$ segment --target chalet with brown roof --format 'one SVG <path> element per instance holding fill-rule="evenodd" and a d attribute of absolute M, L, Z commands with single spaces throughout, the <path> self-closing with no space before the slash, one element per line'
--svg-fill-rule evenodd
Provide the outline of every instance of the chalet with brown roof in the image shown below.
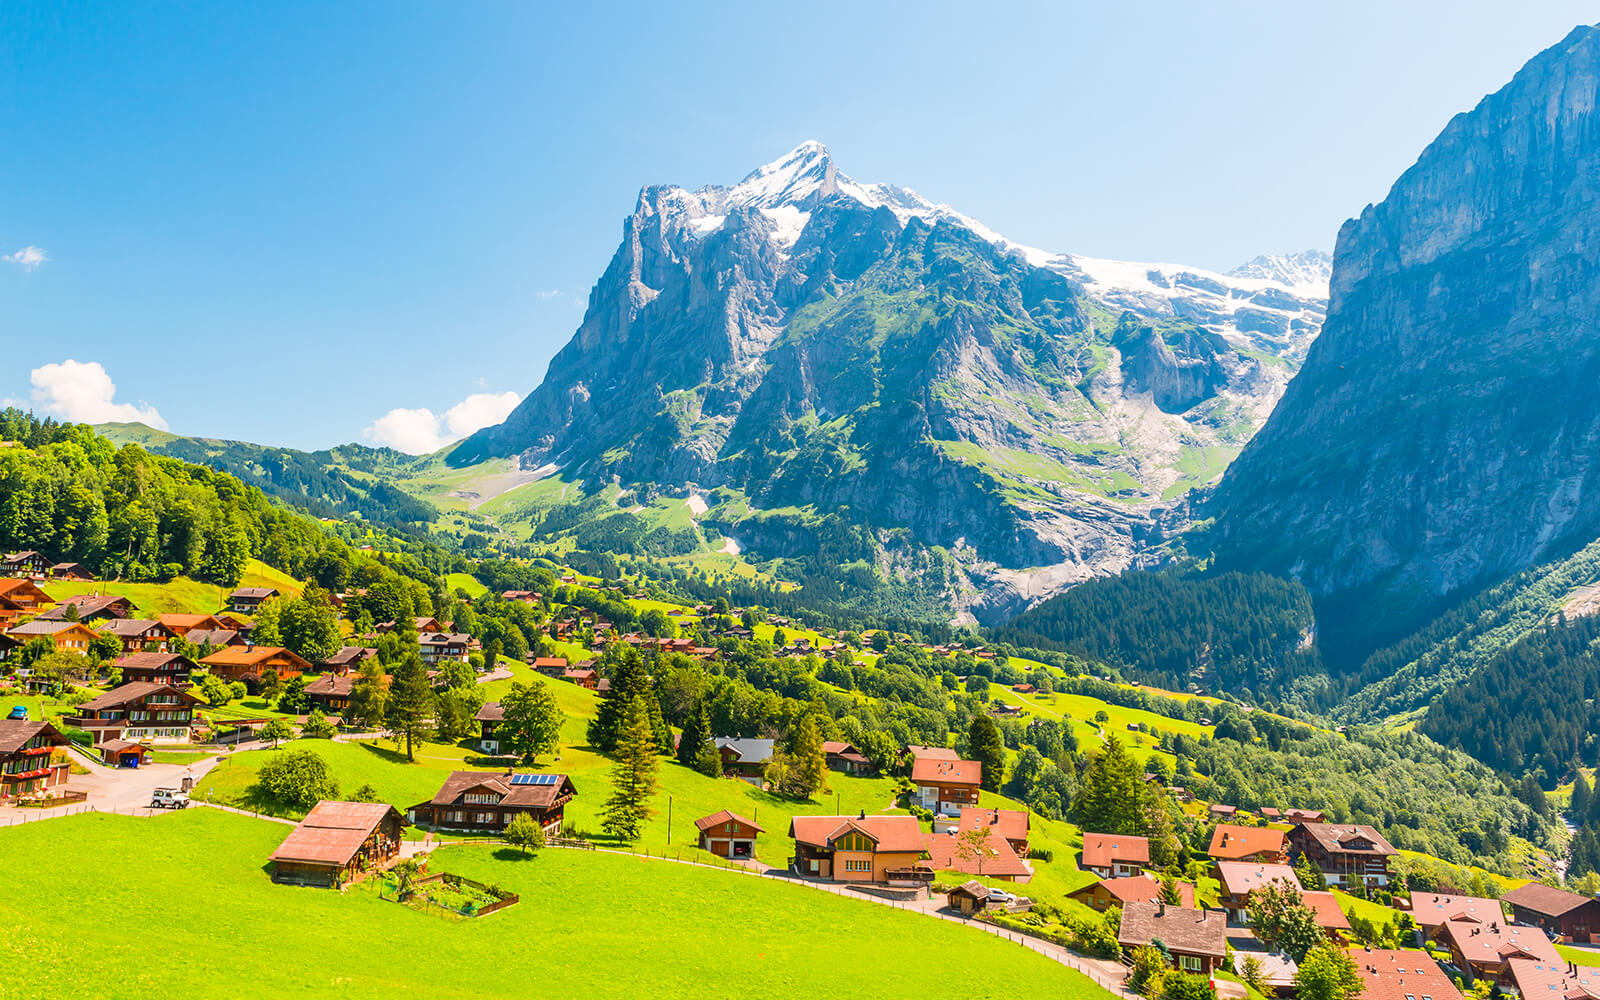
<path fill-rule="evenodd" d="M 41 589 L 28 578 L 0 579 L 0 626 L 8 625 L 28 616 L 36 615 L 47 605 L 53 603 L 52 599 Z"/>
<path fill-rule="evenodd" d="M 202 649 L 208 647 L 213 650 L 230 647 L 252 645 L 246 633 L 233 628 L 213 629 L 191 629 L 191 630 L 183 636 L 185 641 Z"/>
<path fill-rule="evenodd" d="M 535 657 L 532 661 L 532 665 L 535 671 L 546 677 L 555 678 L 561 678 L 569 665 L 567 657 Z"/>
<path fill-rule="evenodd" d="M 499 725 L 504 721 L 502 704 L 498 701 L 484 702 L 475 715 L 480 729 L 478 747 L 481 753 L 496 755 L 500 752 L 499 740 L 497 733 Z"/>
<path fill-rule="evenodd" d="M 467 662 L 472 637 L 462 633 L 449 633 L 441 631 L 432 631 L 425 633 L 420 633 L 418 641 L 421 658 L 426 665 L 434 665 L 445 662 Z"/>
<path fill-rule="evenodd" d="M 446 830 L 503 830 L 518 813 L 530 814 L 551 836 L 559 832 L 566 804 L 575 796 L 575 788 L 566 774 L 458 771 L 451 773 L 437 794 L 429 801 L 412 806 L 406 812 L 411 823 Z"/>
<path fill-rule="evenodd" d="M 995 835 L 1005 840 L 1016 854 L 1025 859 L 1029 854 L 1030 814 L 1024 810 L 1007 810 L 995 808 L 966 807 L 961 810 L 957 833 L 963 833 L 982 827 L 990 828 Z"/>
<path fill-rule="evenodd" d="M 924 850 L 928 857 L 928 865 L 936 871 L 952 871 L 984 878 L 993 878 L 1026 883 L 1032 879 L 1033 871 L 1016 853 L 1005 840 L 991 833 L 980 845 L 969 845 L 956 835 L 944 833 L 924 834 Z"/>
<path fill-rule="evenodd" d="M 269 587 L 241 587 L 230 593 L 227 599 L 227 609 L 239 614 L 254 615 L 263 603 L 270 599 L 280 596 L 279 591 Z"/>
<path fill-rule="evenodd" d="M 1351 948 L 1350 953 L 1363 984 L 1362 1000 L 1463 1000 L 1454 983 L 1426 953 L 1412 950 L 1396 950 L 1361 948 Z M 1531 998 L 1533 994 L 1523 993 Z"/>
<path fill-rule="evenodd" d="M 959 755 L 952 749 L 943 747 L 909 744 L 903 750 L 902 757 L 909 757 L 912 762 L 925 759 L 947 760 L 954 761 L 959 759 Z"/>
<path fill-rule="evenodd" d="M 48 638 L 57 650 L 86 655 L 97 633 L 80 622 L 54 621 L 36 619 L 9 628 L 8 634 L 26 644 L 36 638 Z"/>
<path fill-rule="evenodd" d="M 919 758 L 913 762 L 910 778 L 915 787 L 914 800 L 923 807 L 939 815 L 958 815 L 961 808 L 978 805 L 981 780 L 982 764 L 978 761 Z"/>
<path fill-rule="evenodd" d="M 1208 813 L 1215 818 L 1230 819 L 1236 815 L 1238 810 L 1236 806 L 1218 803 L 1214 803 L 1209 806 Z"/>
<path fill-rule="evenodd" d="M 190 674 L 198 668 L 192 660 L 179 654 L 162 652 L 136 652 L 127 654 L 115 661 L 115 666 L 120 669 L 123 683 L 143 682 L 182 687 L 190 684 Z"/>
<path fill-rule="evenodd" d="M 1428 937 L 1433 937 L 1446 922 L 1452 920 L 1483 923 L 1506 920 L 1502 904 L 1498 900 L 1450 894 L 1428 893 L 1413 890 L 1410 895 L 1411 915 L 1418 926 Z"/>
<path fill-rule="evenodd" d="M 1226 919 L 1222 911 L 1196 910 L 1154 902 L 1131 901 L 1124 905 L 1117 938 L 1120 945 L 1128 950 L 1149 945 L 1157 939 L 1164 944 L 1178 970 L 1208 976 L 1221 965 L 1226 956 Z"/>
<path fill-rule="evenodd" d="M 97 629 L 100 633 L 114 636 L 122 643 L 124 654 L 150 652 L 165 652 L 176 636 L 156 619 L 118 618 L 101 623 Z"/>
<path fill-rule="evenodd" d="M 1307 858 L 1335 888 L 1362 885 L 1369 887 L 1388 885 L 1388 861 L 1396 852 L 1386 839 L 1371 826 L 1347 824 L 1300 823 L 1289 832 L 1289 846 L 1293 856 Z"/>
<path fill-rule="evenodd" d="M 1530 924 L 1544 929 L 1548 934 L 1561 936 L 1575 942 L 1588 943 L 1600 932 L 1600 900 L 1537 883 L 1531 882 L 1505 893 L 1501 900 L 1511 906 L 1513 918 L 1516 922 Z"/>
<path fill-rule="evenodd" d="M 340 650 L 326 659 L 315 664 L 315 668 L 323 672 L 342 675 L 356 672 L 365 660 L 377 657 L 376 649 L 358 646 L 343 646 Z"/>
<path fill-rule="evenodd" d="M 1516 958 L 1524 958 L 1546 963 L 1559 963 L 1563 960 L 1543 930 L 1539 927 L 1508 924 L 1503 921 L 1480 922 L 1448 920 L 1434 938 L 1451 952 L 1454 964 L 1465 973 L 1469 983 L 1482 976 L 1507 987 L 1512 983 L 1510 961 Z"/>
<path fill-rule="evenodd" d="M 977 880 L 969 880 L 947 891 L 947 907 L 967 917 L 970 917 L 987 909 L 991 893 L 989 888 Z"/>
<path fill-rule="evenodd" d="M 501 593 L 500 598 L 507 601 L 515 601 L 528 604 L 538 604 L 542 599 L 542 595 L 536 592 L 521 590 L 506 590 Z"/>
<path fill-rule="evenodd" d="M 65 719 L 68 724 L 89 732 L 95 745 L 118 739 L 134 742 L 175 743 L 189 742 L 194 707 L 201 700 L 187 691 L 165 684 L 149 682 L 129 682 L 102 694 L 78 706 L 76 716 Z"/>
<path fill-rule="evenodd" d="M 597 672 L 593 669 L 565 668 L 561 675 L 562 679 L 573 683 L 588 690 L 596 690 L 599 680 Z"/>
<path fill-rule="evenodd" d="M 97 745 L 96 749 L 100 752 L 102 763 L 108 767 L 130 769 L 135 769 L 150 763 L 153 758 L 153 752 L 151 748 L 142 744 L 134 743 L 119 739 L 113 739 Z"/>
<path fill-rule="evenodd" d="M 398 811 L 388 804 L 333 801 L 321 801 L 311 809 L 271 856 L 273 881 L 281 883 L 335 887 L 354 881 L 364 871 L 383 865 L 398 855 L 403 837 L 404 823 Z"/>
<path fill-rule="evenodd" d="M 1216 865 L 1219 882 L 1219 904 L 1227 913 L 1229 919 L 1242 923 L 1246 921 L 1249 897 L 1252 892 L 1273 883 L 1282 883 L 1293 887 L 1296 892 L 1301 892 L 1301 885 L 1293 869 L 1286 864 L 1233 861 L 1219 861 Z"/>
<path fill-rule="evenodd" d="M 67 783 L 71 765 L 66 759 L 52 764 L 54 748 L 66 746 L 67 740 L 52 724 L 41 721 L 0 719 L 0 798 L 46 794 Z"/>
<path fill-rule="evenodd" d="M 1208 853 L 1213 860 L 1243 861 L 1282 864 L 1287 862 L 1286 837 L 1284 831 L 1263 827 L 1248 827 L 1231 824 L 1219 824 L 1214 830 Z"/>
<path fill-rule="evenodd" d="M 1084 832 L 1081 867 L 1102 878 L 1126 877 L 1141 874 L 1150 864 L 1149 846 L 1147 838 L 1140 836 L 1103 834 L 1091 832 Z"/>
<path fill-rule="evenodd" d="M 10 554 L 0 557 L 0 575 L 19 578 L 28 577 L 43 577 L 52 563 L 39 552 L 30 550 Z"/>
<path fill-rule="evenodd" d="M 1600 1000 L 1600 967 L 1581 965 L 1566 961 L 1555 963 L 1527 958 L 1514 957 L 1508 961 L 1510 978 L 1523 999 L 1549 998 L 1553 1000 Z"/>
<path fill-rule="evenodd" d="M 86 566 L 76 562 L 62 562 L 51 566 L 46 573 L 48 578 L 55 581 L 91 582 L 96 579 L 93 573 Z"/>
<path fill-rule="evenodd" d="M 213 675 L 230 682 L 241 681 L 249 685 L 258 684 L 267 670 L 275 671 L 281 680 L 286 680 L 311 670 L 311 664 L 293 652 L 282 647 L 244 645 L 223 648 L 201 659 L 201 664 L 205 665 Z"/>
<path fill-rule="evenodd" d="M 1099 912 L 1103 912 L 1113 906 L 1123 907 L 1130 902 L 1156 902 L 1161 900 L 1162 884 L 1147 874 L 1141 875 L 1100 880 L 1070 893 L 1068 897 L 1084 904 Z M 1180 906 L 1192 909 L 1195 904 L 1194 887 L 1191 883 L 1177 882 L 1176 886 L 1180 895 Z"/>
<path fill-rule="evenodd" d="M 850 743 L 838 741 L 824 741 L 823 749 L 826 765 L 829 769 L 853 775 L 871 775 L 875 770 L 870 759 Z"/>
<path fill-rule="evenodd" d="M 830 881 L 919 885 L 932 881 L 932 868 L 922 862 L 925 854 L 923 832 L 914 816 L 867 816 L 863 813 L 858 816 L 795 816 L 791 821 L 789 836 L 794 840 L 795 852 L 789 867 L 798 874 Z"/>
<path fill-rule="evenodd" d="M 167 613 L 158 616 L 160 622 L 178 636 L 186 637 L 189 632 L 194 629 L 213 630 L 222 630 L 228 627 L 213 615 L 204 614 Z"/>
<path fill-rule="evenodd" d="M 1326 818 L 1324 810 L 1297 808 L 1290 808 L 1283 811 L 1282 818 L 1286 821 L 1292 823 L 1317 823 L 1324 822 Z"/>
<path fill-rule="evenodd" d="M 76 612 L 76 620 L 88 624 L 106 620 L 131 618 L 134 612 L 132 600 L 122 596 L 85 594 L 65 597 L 54 607 L 37 616 L 42 620 L 65 621 L 72 618 L 71 608 Z"/>
<path fill-rule="evenodd" d="M 725 809 L 695 821 L 699 836 L 699 847 L 717 856 L 732 859 L 746 859 L 755 857 L 756 837 L 765 830 L 752 820 Z"/>
<path fill-rule="evenodd" d="M 304 692 L 308 704 L 322 709 L 326 715 L 344 715 L 349 707 L 357 677 L 352 674 L 329 674 L 322 675 L 305 685 Z M 386 675 L 385 687 L 388 679 Z"/>
<path fill-rule="evenodd" d="M 413 623 L 415 629 L 418 633 L 431 632 L 448 632 L 452 623 L 444 622 L 434 616 L 416 616 Z"/>

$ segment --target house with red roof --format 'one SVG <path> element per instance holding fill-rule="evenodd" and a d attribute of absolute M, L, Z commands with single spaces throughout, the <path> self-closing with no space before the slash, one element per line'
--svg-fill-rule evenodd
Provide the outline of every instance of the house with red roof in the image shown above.
<path fill-rule="evenodd" d="M 981 844 L 971 845 L 959 836 L 946 833 L 923 834 L 925 852 L 928 856 L 928 864 L 934 871 L 953 871 L 982 878 L 992 878 L 1025 883 L 1032 879 L 1033 871 L 1016 853 L 1004 839 L 991 833 Z"/>
<path fill-rule="evenodd" d="M 1030 819 L 1027 810 L 1011 810 L 992 808 L 965 807 L 961 809 L 957 833 L 964 833 L 982 827 L 990 828 L 995 835 L 1004 840 L 1019 857 L 1026 858 L 1029 852 Z"/>
<path fill-rule="evenodd" d="M 1119 835 L 1085 832 L 1083 836 L 1083 847 L 1080 867 L 1102 878 L 1114 878 L 1134 876 L 1143 873 L 1150 863 L 1149 846 L 1147 838 L 1141 836 Z"/>
<path fill-rule="evenodd" d="M 1461 1000 L 1461 995 L 1454 983 L 1426 953 L 1418 951 L 1363 948 L 1351 948 L 1350 953 L 1363 984 L 1362 1000 Z M 1532 993 L 1524 992 L 1523 997 L 1533 997 Z"/>
<path fill-rule="evenodd" d="M 922 757 L 914 760 L 910 777 L 915 786 L 914 801 L 922 807 L 938 815 L 958 815 L 962 808 L 978 805 L 982 771 L 982 764 L 976 761 Z"/>
<path fill-rule="evenodd" d="M 389 804 L 334 801 L 324 801 L 317 803 L 270 857 L 273 882 L 331 887 L 347 884 L 365 871 L 382 865 L 398 855 L 403 836 L 404 822 L 399 812 Z"/>
<path fill-rule="evenodd" d="M 788 830 L 796 849 L 789 866 L 797 874 L 830 881 L 914 885 L 925 885 L 933 879 L 933 869 L 925 861 L 924 834 L 915 816 L 868 816 L 863 813 L 858 816 L 794 816 Z"/>
<path fill-rule="evenodd" d="M 1103 912 L 1113 906 L 1123 907 L 1132 902 L 1156 902 L 1160 900 L 1162 885 L 1146 873 L 1134 876 L 1104 879 L 1069 893 L 1068 897 L 1084 904 L 1099 912 Z M 1195 904 L 1194 885 L 1180 881 L 1177 885 L 1180 894 L 1180 906 L 1193 909 Z"/>

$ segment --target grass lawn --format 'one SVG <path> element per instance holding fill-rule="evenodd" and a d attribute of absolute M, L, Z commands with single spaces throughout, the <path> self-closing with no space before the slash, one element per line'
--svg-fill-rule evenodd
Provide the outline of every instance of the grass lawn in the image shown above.
<path fill-rule="evenodd" d="M 1561 956 L 1571 962 L 1584 966 L 1600 966 L 1600 950 L 1589 948 L 1584 948 L 1561 944 L 1557 944 L 1556 949 Z"/>
<path fill-rule="evenodd" d="M 226 595 L 233 589 L 182 577 L 162 583 L 126 583 L 110 581 L 76 581 L 46 582 L 41 588 L 55 600 L 82 594 L 96 594 L 125 597 L 132 601 L 137 611 L 151 618 L 166 613 L 191 614 L 213 614 L 224 607 Z M 253 558 L 248 563 L 239 586 L 272 587 L 284 593 L 298 594 L 303 589 L 301 583 Z"/>
<path fill-rule="evenodd" d="M 452 594 L 458 589 L 465 591 L 474 601 L 488 593 L 488 588 L 471 575 L 464 573 L 451 573 L 446 576 L 445 581 L 448 589 Z"/>
<path fill-rule="evenodd" d="M 870 903 L 744 875 L 609 854 L 550 850 L 528 861 L 497 848 L 465 847 L 440 851 L 432 865 L 519 892 L 521 903 L 479 920 L 449 921 L 381 900 L 371 891 L 340 892 L 271 884 L 264 861 L 287 832 L 286 827 L 212 810 L 193 809 L 151 820 L 89 814 L 9 828 L 0 861 L 0 947 L 8 995 L 126 998 L 413 997 L 466 1000 L 539 996 L 676 997 L 707 990 L 750 998 L 810 995 L 855 999 L 911 994 L 919 983 L 960 983 L 963 996 L 1016 997 L 1019 981 L 1041 996 L 1094 1000 L 1106 995 L 1084 977 L 1027 950 L 975 930 Z M 149 935 L 128 928 L 160 928 L 161 949 L 152 951 Z"/>

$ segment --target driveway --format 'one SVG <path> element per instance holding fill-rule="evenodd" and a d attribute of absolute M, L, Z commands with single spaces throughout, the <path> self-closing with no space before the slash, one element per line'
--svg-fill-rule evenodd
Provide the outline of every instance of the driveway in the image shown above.
<path fill-rule="evenodd" d="M 74 754 L 74 762 L 89 769 L 89 774 L 70 776 L 67 789 L 88 793 L 87 805 L 102 811 L 139 815 L 150 815 L 164 811 L 148 809 L 154 790 L 159 787 L 181 787 L 184 777 L 190 777 L 196 783 L 218 763 L 218 757 L 201 758 L 188 765 L 154 763 L 135 768 L 110 768 L 90 761 L 81 754 Z"/>

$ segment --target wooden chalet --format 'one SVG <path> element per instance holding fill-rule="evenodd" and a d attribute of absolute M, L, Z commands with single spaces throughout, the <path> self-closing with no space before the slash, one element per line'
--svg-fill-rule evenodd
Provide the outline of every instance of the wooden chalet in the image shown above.
<path fill-rule="evenodd" d="M 157 616 L 159 621 L 176 635 L 185 637 L 193 629 L 222 630 L 229 628 L 215 616 L 206 614 L 168 613 Z"/>
<path fill-rule="evenodd" d="M 399 812 L 388 804 L 333 801 L 320 801 L 300 822 L 271 856 L 273 880 L 281 883 L 334 887 L 347 884 L 369 869 L 382 866 L 398 855 L 403 838 L 404 822 Z"/>
<path fill-rule="evenodd" d="M 969 880 L 949 890 L 946 894 L 948 908 L 966 917 L 970 917 L 987 909 L 992 891 L 982 883 L 976 880 Z"/>
<path fill-rule="evenodd" d="M 1158 940 L 1166 947 L 1176 969 L 1193 974 L 1209 975 L 1223 964 L 1227 950 L 1227 921 L 1222 911 L 1192 909 L 1155 902 L 1131 901 L 1124 905 L 1117 941 L 1126 950 L 1147 946 Z"/>
<path fill-rule="evenodd" d="M 1161 883 L 1147 874 L 1126 877 L 1103 879 L 1068 894 L 1068 898 L 1078 901 L 1101 913 L 1113 906 L 1123 907 L 1132 902 L 1160 902 L 1162 889 Z M 1180 906 L 1187 908 L 1194 908 L 1194 885 L 1181 881 L 1177 885 L 1180 895 Z"/>
<path fill-rule="evenodd" d="M 1246 922 L 1249 897 L 1252 892 L 1273 883 L 1283 883 L 1293 887 L 1298 894 L 1303 889 L 1293 869 L 1285 864 L 1236 861 L 1219 861 L 1216 865 L 1219 882 L 1219 904 L 1236 923 Z"/>
<path fill-rule="evenodd" d="M 832 770 L 848 774 L 866 776 L 873 774 L 875 770 L 870 759 L 850 743 L 838 741 L 827 741 L 822 745 L 827 767 Z"/>
<path fill-rule="evenodd" d="M 226 647 L 202 658 L 200 662 L 208 668 L 213 675 L 228 681 L 242 681 L 247 685 L 258 684 L 266 670 L 274 670 L 282 681 L 312 670 L 311 664 L 296 654 L 282 647 L 245 645 Z"/>
<path fill-rule="evenodd" d="M 1213 860 L 1224 861 L 1245 861 L 1275 864 L 1287 863 L 1286 837 L 1285 832 L 1267 827 L 1249 827 L 1232 824 L 1219 824 L 1214 830 L 1208 853 Z"/>
<path fill-rule="evenodd" d="M 52 563 L 39 552 L 30 550 L 10 554 L 0 557 L 0 575 L 13 578 L 21 578 L 44 577 Z"/>
<path fill-rule="evenodd" d="M 1505 922 L 1504 908 L 1499 900 L 1450 894 L 1428 893 L 1413 890 L 1410 894 L 1411 914 L 1418 927 L 1429 937 L 1434 937 L 1446 922 L 1453 920 L 1482 923 Z M 1526 923 L 1533 921 L 1521 920 Z"/>
<path fill-rule="evenodd" d="M 451 773 L 438 793 L 429 801 L 412 806 L 407 811 L 408 822 L 444 830 L 503 830 L 517 813 L 529 813 L 551 835 L 559 833 L 565 806 L 576 794 L 571 780 L 565 774 L 458 771 Z"/>
<path fill-rule="evenodd" d="M 1005 841 L 1018 856 L 1025 858 L 1029 855 L 1030 814 L 1025 810 L 1009 810 L 994 808 L 965 807 L 961 810 L 957 833 L 964 833 L 980 828 L 988 828 L 997 836 Z"/>
<path fill-rule="evenodd" d="M 725 809 L 694 821 L 699 834 L 699 847 L 717 856 L 730 859 L 747 859 L 755 857 L 756 838 L 765 829 L 752 820 Z"/>
<path fill-rule="evenodd" d="M 413 627 L 419 634 L 427 632 L 449 632 L 453 623 L 445 622 L 434 616 L 416 616 L 413 621 Z"/>
<path fill-rule="evenodd" d="M 920 824 L 914 816 L 868 816 L 864 814 L 857 816 L 794 816 L 788 830 L 796 849 L 789 866 L 795 873 L 830 881 L 922 885 L 931 882 L 934 870 L 924 862 L 925 848 Z"/>
<path fill-rule="evenodd" d="M 0 626 L 8 626 L 24 618 L 39 614 L 45 606 L 54 603 L 52 599 L 31 580 L 24 578 L 0 578 Z"/>
<path fill-rule="evenodd" d="M 920 806 L 938 815 L 958 815 L 961 808 L 978 805 L 982 768 L 981 762 L 956 759 L 920 758 L 913 761 L 910 778 L 915 787 L 914 799 Z"/>
<path fill-rule="evenodd" d="M 40 614 L 38 619 L 58 621 L 76 620 L 86 624 L 115 619 L 130 619 L 134 613 L 132 600 L 122 596 L 84 594 L 65 597 L 54 607 Z"/>
<path fill-rule="evenodd" d="M 46 572 L 46 576 L 52 581 L 94 582 L 96 578 L 92 572 L 83 564 L 75 562 L 63 562 L 52 565 Z"/>
<path fill-rule="evenodd" d="M 1338 887 L 1363 886 L 1370 887 L 1388 885 L 1388 861 L 1397 851 L 1372 826 L 1307 822 L 1298 824 L 1289 833 L 1289 843 L 1292 855 L 1305 858 L 1320 871 L 1331 885 Z"/>
<path fill-rule="evenodd" d="M 1485 922 L 1448 920 L 1434 938 L 1451 952 L 1453 964 L 1464 973 L 1469 983 L 1483 977 L 1503 986 L 1512 986 L 1511 959 L 1522 958 L 1544 963 L 1560 964 L 1564 961 L 1543 929 L 1537 926 L 1520 926 L 1500 921 Z"/>
<path fill-rule="evenodd" d="M 25 644 L 37 638 L 49 638 L 57 651 L 64 651 L 87 655 L 96 634 L 91 628 L 79 622 L 53 621 L 35 619 L 12 627 L 8 630 L 8 634 Z"/>
<path fill-rule="evenodd" d="M 1150 863 L 1148 839 L 1140 836 L 1104 834 L 1084 831 L 1081 867 L 1102 878 L 1127 877 L 1143 873 Z"/>
<path fill-rule="evenodd" d="M 344 715 L 348 710 L 357 678 L 354 674 L 334 674 L 330 673 L 319 676 L 305 685 L 304 692 L 308 705 L 321 708 L 326 715 Z"/>
<path fill-rule="evenodd" d="M 280 592 L 274 588 L 266 587 L 242 587 L 236 589 L 227 596 L 227 609 L 237 614 L 254 615 L 266 601 L 280 596 Z"/>
<path fill-rule="evenodd" d="M 714 742 L 721 757 L 724 776 L 736 778 L 761 787 L 764 782 L 766 766 L 771 762 L 776 741 L 766 738 L 736 738 L 718 737 Z"/>
<path fill-rule="evenodd" d="M 165 652 L 176 637 L 168 628 L 155 619 L 128 618 L 118 618 L 101 623 L 97 629 L 100 633 L 114 636 L 122 643 L 124 653 Z"/>
<path fill-rule="evenodd" d="M 1511 907 L 1513 918 L 1516 922 L 1540 927 L 1549 934 L 1560 936 L 1574 942 L 1588 943 L 1600 933 L 1600 899 L 1530 882 L 1504 894 L 1502 901 Z"/>
<path fill-rule="evenodd" d="M 67 746 L 67 739 L 50 722 L 0 719 L 0 798 L 46 794 L 67 783 L 70 773 L 70 762 L 51 763 L 55 748 Z"/>
<path fill-rule="evenodd" d="M 137 652 L 126 654 L 115 661 L 115 666 L 120 669 L 123 683 L 143 682 L 161 684 L 174 687 L 181 687 L 189 685 L 192 672 L 198 669 L 197 664 L 188 658 L 179 654 L 162 652 Z"/>
<path fill-rule="evenodd" d="M 1600 967 L 1581 965 L 1566 960 L 1556 963 L 1521 957 L 1513 957 L 1508 962 L 1510 979 L 1520 996 L 1526 1000 L 1537 998 L 1551 998 L 1555 1000 L 1600 1000 Z M 1367 998 L 1363 1000 L 1386 1000 L 1386 998 Z"/>
<path fill-rule="evenodd" d="M 468 634 L 433 631 L 419 634 L 418 642 L 422 661 L 428 665 L 434 665 L 444 662 L 467 662 L 471 638 Z"/>
<path fill-rule="evenodd" d="M 478 749 L 483 753 L 497 756 L 500 752 L 500 743 L 497 733 L 499 725 L 504 721 L 503 708 L 499 701 L 484 702 L 475 715 L 475 720 L 479 725 Z"/>
<path fill-rule="evenodd" d="M 1410 950 L 1351 948 L 1350 952 L 1363 986 L 1361 1000 L 1463 1000 L 1454 982 L 1426 953 Z M 1532 998 L 1536 994 L 1524 991 L 1522 996 Z M 1556 993 L 1555 997 L 1565 1000 L 1566 994 Z M 1547 992 L 1538 996 L 1550 996 Z"/>
<path fill-rule="evenodd" d="M 0 633 L 0 662 L 5 662 L 12 652 L 21 647 L 20 641 L 4 633 Z"/>
<path fill-rule="evenodd" d="M 355 673 L 365 661 L 377 656 L 376 649 L 358 646 L 343 646 L 339 651 L 326 659 L 315 664 L 315 668 L 321 672 L 341 675 Z"/>
<path fill-rule="evenodd" d="M 599 678 L 596 670 L 589 668 L 565 668 L 561 675 L 562 679 L 589 690 L 597 690 Z"/>
<path fill-rule="evenodd" d="M 65 719 L 67 723 L 90 733 L 96 745 L 118 739 L 132 742 L 183 743 L 189 741 L 193 718 L 193 707 L 201 700 L 187 691 L 166 684 L 149 682 L 125 683 L 78 706 L 76 716 Z"/>
<path fill-rule="evenodd" d="M 549 678 L 556 679 L 561 678 L 569 665 L 567 657 L 534 657 L 531 664 L 537 673 Z"/>
<path fill-rule="evenodd" d="M 1034 872 L 1016 853 L 1004 839 L 991 833 L 982 844 L 973 849 L 966 846 L 956 835 L 945 833 L 928 833 L 923 835 L 924 849 L 929 867 L 936 871 L 951 871 L 973 876 L 1023 882 L 1031 881 Z"/>
<path fill-rule="evenodd" d="M 190 629 L 183 637 L 186 642 L 203 649 L 208 647 L 213 650 L 251 644 L 247 634 L 234 628 L 211 629 L 207 628 Z"/>
<path fill-rule="evenodd" d="M 540 603 L 543 596 L 537 592 L 521 590 L 507 590 L 502 592 L 500 596 L 502 600 L 519 602 L 532 605 Z"/>

